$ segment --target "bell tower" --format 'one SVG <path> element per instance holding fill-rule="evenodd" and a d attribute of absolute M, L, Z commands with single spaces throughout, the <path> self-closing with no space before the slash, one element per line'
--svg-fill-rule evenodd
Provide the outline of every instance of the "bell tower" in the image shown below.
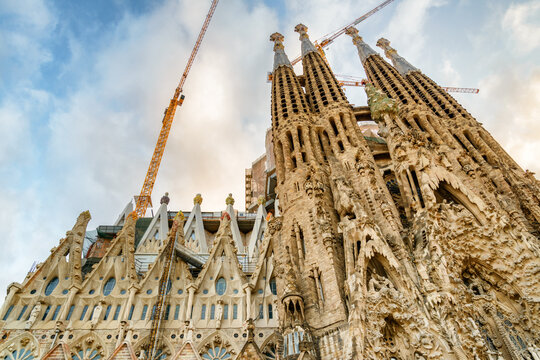
<path fill-rule="evenodd" d="M 272 126 L 274 150 L 276 155 L 277 183 L 277 193 L 281 210 L 281 230 L 275 233 L 274 241 L 278 271 L 278 292 L 284 316 L 279 319 L 285 330 L 284 334 L 287 340 L 289 334 L 296 333 L 291 337 L 308 343 L 310 328 L 321 329 L 347 320 L 343 288 L 344 274 L 343 251 L 336 243 L 337 233 L 337 216 L 333 208 L 332 196 L 326 167 L 321 156 L 320 145 L 314 138 L 314 113 L 284 51 L 282 34 L 274 33 L 269 39 L 274 42 L 274 60 L 272 90 Z M 285 346 L 289 355 L 302 347 L 291 343 Z"/>

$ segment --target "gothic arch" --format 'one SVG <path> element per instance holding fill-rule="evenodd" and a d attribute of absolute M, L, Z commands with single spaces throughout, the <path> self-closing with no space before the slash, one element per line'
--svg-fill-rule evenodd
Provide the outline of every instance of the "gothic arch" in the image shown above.
<path fill-rule="evenodd" d="M 382 353 L 384 354 L 382 358 L 393 359 L 391 358 L 400 359 L 407 359 L 412 356 L 411 349 L 406 346 L 408 342 L 405 329 L 390 315 L 384 319 L 384 325 L 382 329 L 382 335 L 381 344 L 383 348 Z"/>
<path fill-rule="evenodd" d="M 489 267 L 478 262 L 469 262 L 463 269 L 461 274 L 463 283 L 468 289 L 478 312 L 474 318 L 484 340 L 486 348 L 494 352 L 499 352 L 506 357 L 527 359 L 532 357 L 530 350 L 534 352 L 533 346 L 535 336 L 531 331 L 535 324 L 526 319 L 535 319 L 534 315 L 530 314 L 523 316 L 527 311 L 521 292 Z"/>
<path fill-rule="evenodd" d="M 441 179 L 438 184 L 436 189 L 434 189 L 434 193 L 437 203 L 445 201 L 463 206 L 475 217 L 477 221 L 481 223 L 485 223 L 485 217 L 477 205 L 470 200 L 468 196 L 464 194 L 461 190 L 455 188 L 446 181 Z"/>
<path fill-rule="evenodd" d="M 460 274 L 463 282 L 476 295 L 486 295 L 486 289 L 481 289 L 477 287 L 481 284 L 474 284 L 474 279 L 469 276 L 475 277 L 480 280 L 491 289 L 495 290 L 499 296 L 503 296 L 514 302 L 519 301 L 525 297 L 521 290 L 496 271 L 482 260 L 475 258 L 469 258 L 463 262 Z M 514 308 L 513 312 L 521 310 Z M 468 273 L 470 281 L 467 280 Z"/>
<path fill-rule="evenodd" d="M 158 351 L 161 350 L 161 354 L 163 354 L 166 356 L 160 355 L 155 359 L 162 360 L 166 358 L 172 358 L 175 354 L 174 346 L 170 343 L 166 337 L 162 336 L 159 343 L 160 345 Z M 137 342 L 133 346 L 134 352 L 137 357 L 140 357 L 140 353 L 149 342 L 149 335 L 143 337 Z M 148 355 L 145 357 L 148 358 Z"/>
<path fill-rule="evenodd" d="M 282 341 L 281 336 L 278 332 L 274 332 L 265 339 L 262 344 L 260 348 L 264 359 L 266 360 L 270 360 L 277 359 L 277 357 L 271 357 L 277 355 L 277 348 L 280 341 Z"/>
<path fill-rule="evenodd" d="M 108 356 L 107 349 L 102 340 L 98 335 L 93 332 L 89 332 L 80 337 L 69 345 L 70 353 L 71 351 L 70 357 L 71 356 L 73 360 L 105 360 Z"/>
<path fill-rule="evenodd" d="M 384 282 L 383 278 L 387 279 L 393 286 L 395 288 L 399 289 L 403 289 L 404 285 L 400 280 L 400 275 L 388 259 L 381 253 L 375 252 L 368 260 L 366 258 L 365 273 L 366 284 L 370 290 L 370 286 L 382 285 L 381 282 Z"/>
<path fill-rule="evenodd" d="M 483 211 L 486 206 L 482 200 L 465 186 L 454 174 L 452 174 L 440 167 L 436 167 L 436 173 L 430 177 L 423 173 L 422 180 L 427 182 L 433 193 L 433 199 L 436 203 L 441 202 L 446 198 L 447 201 L 451 200 L 453 202 L 466 208 L 480 224 L 485 224 L 487 220 Z"/>
<path fill-rule="evenodd" d="M 0 359 L 11 360 L 29 360 L 38 359 L 39 351 L 39 345 L 37 339 L 33 335 L 28 332 L 25 332 L 15 337 L 7 343 L 0 346 Z"/>
<path fill-rule="evenodd" d="M 227 336 L 222 333 L 218 331 L 214 331 L 214 332 L 207 336 L 202 340 L 198 349 L 198 352 L 202 359 L 209 359 L 214 360 L 214 358 L 221 360 L 234 359 L 239 350 L 232 345 L 234 342 L 230 340 Z M 211 355 L 214 354 L 214 357 Z"/>

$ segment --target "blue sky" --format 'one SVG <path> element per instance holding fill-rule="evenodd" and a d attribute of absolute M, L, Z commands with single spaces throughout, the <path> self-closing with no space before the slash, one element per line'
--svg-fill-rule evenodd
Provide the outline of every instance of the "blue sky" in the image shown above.
<path fill-rule="evenodd" d="M 166 0 L 156 1 L 73 1 L 5 0 L 0 3 L 0 128 L 0 225 L 3 230 L 2 243 L 0 289 L 12 281 L 22 282 L 33 261 L 42 261 L 83 210 L 90 209 L 93 219 L 89 228 L 114 221 L 129 199 L 139 192 L 160 127 L 162 114 L 177 84 L 211 1 Z M 221 0 L 185 87 L 186 103 L 178 110 L 154 191 L 154 203 L 166 191 L 171 193 L 171 208 L 191 209 L 194 194 L 203 193 L 203 210 L 223 210 L 228 192 L 234 193 L 238 210 L 243 210 L 244 169 L 264 151 L 264 132 L 270 125 L 270 92 L 264 76 L 271 68 L 273 56 L 269 35 L 277 30 L 285 35 L 286 52 L 294 59 L 301 47 L 293 27 L 300 22 L 306 24 L 313 40 L 339 28 L 375 7 L 381 0 L 357 1 L 291 0 L 285 1 Z M 399 53 L 443 86 L 480 87 L 479 95 L 454 95 L 500 142 L 523 167 L 540 172 L 536 157 L 540 150 L 540 1 L 474 0 L 397 0 L 358 26 L 360 33 L 371 46 L 383 35 Z M 350 38 L 342 36 L 326 52 L 335 73 L 364 77 L 363 71 Z M 366 105 L 365 95 L 360 87 L 345 90 L 351 103 Z"/>

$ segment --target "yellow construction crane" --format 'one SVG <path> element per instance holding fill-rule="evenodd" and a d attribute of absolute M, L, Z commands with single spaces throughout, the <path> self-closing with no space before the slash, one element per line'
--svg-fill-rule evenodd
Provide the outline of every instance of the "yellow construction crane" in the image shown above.
<path fill-rule="evenodd" d="M 177 107 L 181 106 L 184 100 L 183 87 L 194 60 L 219 0 L 213 0 L 210 8 L 186 66 L 178 86 L 175 91 L 169 105 L 166 110 L 162 122 L 162 126 L 142 188 L 139 196 L 135 197 L 136 204 L 135 213 L 136 217 L 144 217 L 149 204 L 151 204 L 151 196 L 161 161 L 170 131 Z"/>
<path fill-rule="evenodd" d="M 151 160 L 140 195 L 136 199 L 136 209 L 132 214 L 136 219 L 145 215 L 148 205 L 151 204 L 151 195 L 174 117 L 177 107 L 182 105 L 185 96 L 182 93 L 184 84 L 186 80 L 216 7 L 219 0 L 213 0 L 189 59 L 181 78 L 163 118 L 161 130 Z M 155 304 L 152 308 L 152 325 L 149 339 L 145 347 L 147 360 L 156 360 L 162 356 L 161 352 L 159 348 L 160 342 L 160 333 L 165 313 L 164 313 L 167 296 L 170 290 L 171 282 L 170 278 L 174 270 L 174 260 L 177 246 L 176 241 L 176 232 L 183 215 L 179 212 L 173 222 L 173 226 L 167 240 L 167 243 L 162 254 L 163 258 L 164 264 L 158 287 L 158 296 Z"/>

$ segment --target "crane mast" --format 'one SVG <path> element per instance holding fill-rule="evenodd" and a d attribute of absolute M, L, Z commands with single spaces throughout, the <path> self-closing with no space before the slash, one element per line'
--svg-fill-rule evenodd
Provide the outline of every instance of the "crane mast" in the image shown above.
<path fill-rule="evenodd" d="M 136 210 L 132 213 L 136 218 L 145 216 L 147 208 L 151 201 L 151 195 L 174 117 L 177 107 L 182 105 L 184 99 L 183 88 L 188 75 L 219 0 L 213 0 L 183 73 L 178 86 L 177 86 L 163 117 L 161 130 L 151 160 L 140 195 L 136 199 Z M 176 234 L 179 224 L 179 217 L 183 215 L 179 212 L 175 218 L 162 255 L 163 256 L 164 264 L 158 287 L 158 296 L 155 304 L 152 308 L 152 325 L 148 342 L 145 347 L 148 360 L 154 360 L 160 357 L 159 345 L 160 343 L 160 334 L 165 313 L 167 295 L 170 290 L 170 279 L 174 269 L 174 260 L 176 252 Z"/>
<path fill-rule="evenodd" d="M 183 87 L 193 63 L 216 7 L 219 0 L 213 0 L 210 8 L 199 34 L 179 83 L 169 104 L 165 112 L 162 122 L 162 126 L 141 191 L 139 196 L 136 197 L 136 204 L 135 213 L 137 217 L 144 217 L 149 204 L 151 203 L 151 196 L 161 161 L 170 131 L 177 107 L 181 106 L 184 100 Z"/>

